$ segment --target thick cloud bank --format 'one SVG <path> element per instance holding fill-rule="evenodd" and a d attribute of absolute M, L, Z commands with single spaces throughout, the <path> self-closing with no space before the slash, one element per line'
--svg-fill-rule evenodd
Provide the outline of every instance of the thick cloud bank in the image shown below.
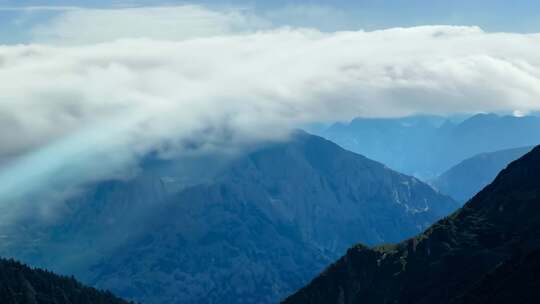
<path fill-rule="evenodd" d="M 60 183 L 62 177 L 74 183 L 108 176 L 121 165 L 152 149 L 171 149 L 176 151 L 224 149 L 255 141 L 280 138 L 291 129 L 310 122 L 351 118 L 355 116 L 396 116 L 414 113 L 438 113 L 492 111 L 517 111 L 524 113 L 540 108 L 540 34 L 487 33 L 475 27 L 426 26 L 413 28 L 399 28 L 369 32 L 344 32 L 326 33 L 304 29 L 284 29 L 178 40 L 134 39 L 70 46 L 55 46 L 39 44 L 0 47 L 0 141 L 0 158 L 7 159 L 17 158 L 0 171 L 0 200 L 12 199 L 14 194 L 37 188 L 52 176 Z M 63 175 L 55 175 L 60 169 Z"/>

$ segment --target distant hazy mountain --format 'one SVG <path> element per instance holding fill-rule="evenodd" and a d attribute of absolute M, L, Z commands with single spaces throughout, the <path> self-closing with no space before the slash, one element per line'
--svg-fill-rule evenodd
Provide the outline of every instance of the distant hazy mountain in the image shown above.
<path fill-rule="evenodd" d="M 20 263 L 10 260 L 0 259 L 0 303 L 5 304 L 48 304 L 48 303 L 61 304 L 127 304 L 128 302 L 122 300 L 109 293 L 86 287 L 71 278 L 57 276 L 50 272 L 38 269 L 32 269 Z"/>
<path fill-rule="evenodd" d="M 460 202 L 464 202 L 473 197 L 478 192 L 492 181 L 500 171 L 506 167 L 509 163 L 519 158 L 530 151 L 533 147 L 511 149 L 488 153 L 483 153 L 463 161 L 450 169 L 429 183 L 443 193 L 447 194 Z"/>
<path fill-rule="evenodd" d="M 396 170 L 421 177 L 433 174 L 432 161 L 433 140 L 439 137 L 440 130 L 455 127 L 451 122 L 445 123 L 445 118 L 434 116 L 419 116 L 393 119 L 369 119 L 359 118 L 352 120 L 349 124 L 337 123 L 320 133 L 316 133 L 337 143 L 347 149 L 383 163 Z"/>
<path fill-rule="evenodd" d="M 533 146 L 540 143 L 540 117 L 532 116 L 521 117 L 507 116 L 500 116 L 493 114 L 478 114 L 462 121 L 455 122 L 436 116 L 417 116 L 393 119 L 356 119 L 348 124 L 336 124 L 318 134 L 337 143 L 345 148 L 381 162 L 398 171 L 414 175 L 425 180 L 434 178 L 461 161 L 481 153 L 528 146 Z"/>
<path fill-rule="evenodd" d="M 399 241 L 418 233 L 435 221 L 459 207 L 457 203 L 416 179 L 393 171 L 381 164 L 343 149 L 319 137 L 298 133 L 288 142 L 268 145 L 238 159 L 191 185 L 180 182 L 175 170 L 184 166 L 173 161 L 148 161 L 138 178 L 126 181 L 111 181 L 96 185 L 79 198 L 68 203 L 72 211 L 66 216 L 67 222 L 55 228 L 47 235 L 40 234 L 39 250 L 26 249 L 18 254 L 35 263 L 41 263 L 66 272 L 71 271 L 95 286 L 110 289 L 125 297 L 140 300 L 145 303 L 273 303 L 306 283 L 331 261 L 343 254 L 351 245 L 360 241 L 373 244 Z M 214 168 L 212 163 L 203 161 L 199 169 Z"/>
<path fill-rule="evenodd" d="M 420 304 L 439 303 L 473 303 L 477 304 L 510 303 L 537 303 L 540 286 L 540 208 L 540 146 L 502 171 L 492 184 L 485 188 L 456 213 L 440 221 L 418 236 L 396 245 L 370 248 L 360 245 L 351 248 L 346 255 L 331 266 L 308 285 L 286 300 L 284 304 L 309 303 L 331 304 L 336 303 L 416 303 Z"/>

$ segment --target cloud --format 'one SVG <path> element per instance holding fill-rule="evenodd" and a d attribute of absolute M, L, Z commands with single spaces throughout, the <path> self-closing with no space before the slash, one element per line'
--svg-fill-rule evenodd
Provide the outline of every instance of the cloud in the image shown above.
<path fill-rule="evenodd" d="M 292 129 L 307 123 L 349 119 L 356 116 L 400 116 L 415 113 L 435 113 L 509 111 L 527 112 L 540 110 L 540 34 L 487 33 L 476 27 L 430 26 L 391 29 L 368 32 L 358 31 L 324 33 L 317 30 L 288 28 L 261 31 L 243 30 L 245 24 L 251 22 L 239 13 L 218 13 L 198 7 L 182 7 L 180 13 L 198 17 L 180 20 L 175 17 L 178 12 L 166 12 L 158 8 L 111 11 L 91 10 L 76 18 L 63 16 L 49 29 L 42 28 L 43 41 L 76 41 L 67 45 L 37 44 L 0 47 L 0 139 L 5 144 L 0 147 L 0 158 L 14 159 L 0 170 L 0 211 L 6 224 L 6 214 L 17 214 L 13 202 L 25 195 L 26 206 L 67 195 L 85 182 L 126 175 L 124 169 L 149 151 L 160 150 L 169 153 L 190 153 L 204 151 L 223 151 L 259 141 L 281 139 Z M 103 29 L 114 29 L 112 36 L 103 36 Z M 48 195 L 35 195 L 41 191 Z"/>
<path fill-rule="evenodd" d="M 335 7 L 312 4 L 296 4 L 259 11 L 251 7 L 230 7 L 210 8 L 198 5 L 154 6 L 155 7 L 134 6 L 130 7 L 102 8 L 69 7 L 61 6 L 34 6 L 18 8 L 0 6 L 0 10 L 19 10 L 43 12 L 52 11 L 60 12 L 39 25 L 31 28 L 30 33 L 34 42 L 62 44 L 84 44 L 113 41 L 118 39 L 135 38 L 147 38 L 171 40 L 181 40 L 230 34 L 246 33 L 272 29 L 280 27 L 313 28 L 323 31 L 333 31 L 343 29 L 356 29 L 358 17 Z"/>
<path fill-rule="evenodd" d="M 59 12 L 74 10 L 80 10 L 84 9 L 84 8 L 76 6 L 0 6 L 0 11 L 5 11 L 24 12 L 28 12 L 49 11 L 61 11 Z"/>
<path fill-rule="evenodd" d="M 66 9 L 63 13 L 38 26 L 32 28 L 31 34 L 35 42 L 74 44 L 83 44 L 105 42 L 124 38 L 147 38 L 171 40 L 182 40 L 194 38 L 206 37 L 269 28 L 271 23 L 247 10 L 229 9 L 212 10 L 198 5 L 184 5 L 180 6 L 133 7 L 110 9 L 101 9 L 79 8 Z"/>

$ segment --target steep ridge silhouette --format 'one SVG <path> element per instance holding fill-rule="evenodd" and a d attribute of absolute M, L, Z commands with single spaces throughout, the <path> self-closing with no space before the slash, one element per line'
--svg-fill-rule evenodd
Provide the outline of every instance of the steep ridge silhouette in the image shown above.
<path fill-rule="evenodd" d="M 118 298 L 109 292 L 101 291 L 83 285 L 72 278 L 59 276 L 47 271 L 39 269 L 32 269 L 16 261 L 0 259 L 0 303 L 5 304 L 127 304 L 129 303 Z"/>
<path fill-rule="evenodd" d="M 332 265 L 308 285 L 286 299 L 284 304 L 307 303 L 413 303 L 417 304 L 440 303 L 537 303 L 536 291 L 540 288 L 538 273 L 540 262 L 540 146 L 505 168 L 493 182 L 452 215 L 438 222 L 418 236 L 395 245 L 372 247 L 358 245 L 348 250 L 347 254 Z"/>

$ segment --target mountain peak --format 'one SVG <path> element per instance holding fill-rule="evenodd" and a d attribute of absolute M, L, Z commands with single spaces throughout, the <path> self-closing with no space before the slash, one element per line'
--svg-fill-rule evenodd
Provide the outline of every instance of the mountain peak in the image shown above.
<path fill-rule="evenodd" d="M 306 303 L 496 303 L 507 303 L 519 298 L 522 303 L 534 303 L 531 291 L 540 288 L 540 279 L 536 276 L 530 276 L 531 269 L 539 269 L 540 245 L 540 147 L 536 147 L 532 151 L 510 165 L 498 175 L 494 182 L 479 193 L 462 208 L 450 216 L 441 220 L 419 235 L 396 245 L 375 247 L 356 246 L 349 250 L 346 255 L 331 266 L 321 276 L 283 302 L 287 304 Z"/>
<path fill-rule="evenodd" d="M 441 192 L 449 195 L 458 201 L 464 203 L 493 181 L 498 174 L 509 164 L 513 161 L 530 152 L 533 147 L 530 146 L 526 147 L 500 150 L 493 152 L 480 153 L 470 158 L 465 159 L 442 174 L 429 183 Z"/>
<path fill-rule="evenodd" d="M 434 222 L 457 208 L 458 204 L 415 178 L 393 171 L 382 164 L 346 150 L 325 139 L 297 131 L 287 140 L 263 145 L 231 162 L 213 178 L 179 188 L 165 185 L 160 178 L 164 169 L 167 177 L 175 181 L 175 166 L 184 167 L 171 160 L 158 168 L 143 167 L 138 178 L 91 189 L 69 205 L 73 213 L 65 216 L 67 223 L 54 230 L 53 235 L 63 235 L 62 240 L 37 245 L 38 249 L 47 248 L 81 258 L 77 263 L 84 280 L 111 290 L 124 297 L 147 303 L 238 303 L 240 299 L 247 303 L 273 303 L 300 287 L 322 270 L 325 265 L 338 258 L 351 246 L 360 241 L 370 245 L 393 242 L 415 235 Z M 52 257 L 51 269 L 67 260 L 62 253 Z M 97 257 L 93 256 L 92 244 L 103 244 Z M 209 161 L 198 168 L 206 170 L 212 169 Z M 42 265 L 39 260 L 33 264 Z"/>

